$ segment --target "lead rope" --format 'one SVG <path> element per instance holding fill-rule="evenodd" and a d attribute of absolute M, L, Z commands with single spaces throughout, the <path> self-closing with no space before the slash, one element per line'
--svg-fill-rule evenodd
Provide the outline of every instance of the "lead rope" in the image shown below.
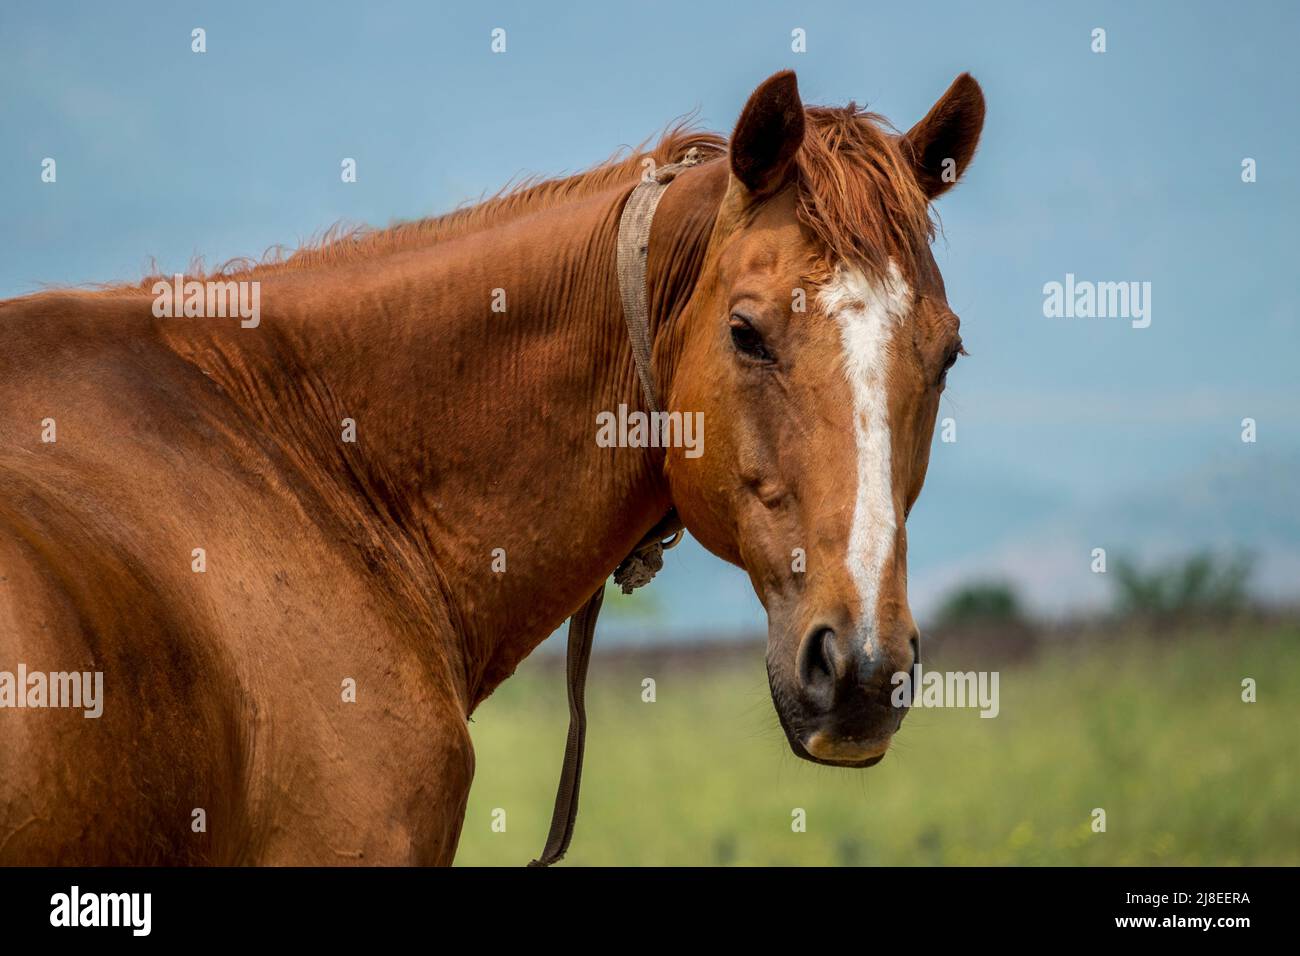
<path fill-rule="evenodd" d="M 649 236 L 654 212 L 665 190 L 681 170 L 701 162 L 699 150 L 691 148 L 681 162 L 651 171 L 632 191 L 623 209 L 617 243 L 617 272 L 626 323 L 639 382 L 654 424 L 659 407 L 653 381 L 646 281 Z M 541 855 L 529 863 L 529 867 L 547 867 L 563 858 L 570 844 L 576 822 L 586 733 L 585 684 L 596 623 L 606 590 L 603 583 L 570 619 L 566 660 L 566 671 L 570 719 L 564 759 L 547 840 Z M 670 511 L 638 544 L 614 571 L 614 579 L 625 595 L 648 583 L 663 566 L 663 552 L 679 544 L 684 529 L 675 511 Z"/>

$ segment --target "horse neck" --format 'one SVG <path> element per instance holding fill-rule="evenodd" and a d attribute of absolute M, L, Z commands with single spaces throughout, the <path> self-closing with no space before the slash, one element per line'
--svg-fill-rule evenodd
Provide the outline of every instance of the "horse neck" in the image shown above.
<path fill-rule="evenodd" d="M 591 593 L 671 505 L 658 449 L 601 449 L 595 442 L 598 412 L 642 405 L 614 268 L 619 217 L 628 185 L 532 213 L 427 248 L 298 273 L 268 273 L 262 281 L 262 332 L 223 329 L 221 342 L 208 341 L 204 367 L 286 448 L 362 549 L 370 572 L 404 603 L 439 599 L 461 641 L 452 670 L 463 670 L 466 707 L 470 711 Z M 685 173 L 665 195 L 655 219 L 649 266 L 650 300 L 656 328 L 679 316 L 697 276 L 726 175 L 706 168 Z M 355 443 L 341 441 L 344 418 L 355 422 Z"/>

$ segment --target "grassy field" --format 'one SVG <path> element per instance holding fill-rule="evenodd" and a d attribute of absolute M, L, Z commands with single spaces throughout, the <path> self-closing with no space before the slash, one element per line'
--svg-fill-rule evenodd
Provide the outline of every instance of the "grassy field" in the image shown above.
<path fill-rule="evenodd" d="M 1049 651 L 1001 673 L 1001 715 L 982 720 L 975 710 L 913 711 L 883 763 L 864 772 L 807 765 L 789 753 L 771 707 L 759 648 L 748 662 L 686 667 L 670 658 L 656 663 L 602 663 L 599 641 L 589 683 L 589 733 L 581 811 L 568 865 L 959 865 L 1300 864 L 1300 628 L 1125 640 Z M 521 865 L 540 852 L 548 826 L 567 722 L 562 670 L 531 660 L 481 708 L 472 725 L 478 764 L 457 865 Z M 1257 703 L 1240 700 L 1245 676 L 1258 682 Z M 656 678 L 657 702 L 641 702 L 641 681 Z M 1106 810 L 1106 832 L 1096 834 L 1090 826 L 1094 807 Z M 806 832 L 791 832 L 794 808 L 806 810 Z M 493 811 L 505 810 L 505 832 L 492 832 Z"/>

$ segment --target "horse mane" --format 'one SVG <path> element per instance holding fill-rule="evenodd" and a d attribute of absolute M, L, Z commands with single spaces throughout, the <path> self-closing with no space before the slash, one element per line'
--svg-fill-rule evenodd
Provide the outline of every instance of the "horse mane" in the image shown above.
<path fill-rule="evenodd" d="M 808 107 L 804 142 L 795 157 L 799 218 L 832 258 L 857 265 L 873 275 L 886 275 L 891 258 L 910 263 L 935 234 L 927 199 L 910 168 L 895 131 L 879 116 L 850 103 L 845 107 Z M 259 259 L 236 257 L 207 272 L 199 259 L 192 263 L 186 277 L 201 279 L 235 279 L 311 269 L 424 247 L 472 233 L 513 218 L 557 206 L 640 177 L 646 156 L 659 166 L 678 161 L 694 147 L 706 162 L 726 155 L 727 138 L 695 129 L 684 119 L 668 127 L 655 145 L 621 151 L 605 162 L 582 172 L 549 180 L 535 176 L 512 182 L 490 197 L 442 215 L 401 222 L 382 228 L 338 222 L 296 249 L 274 245 Z M 146 291 L 163 276 L 154 273 L 137 283 L 99 285 L 101 292 Z"/>

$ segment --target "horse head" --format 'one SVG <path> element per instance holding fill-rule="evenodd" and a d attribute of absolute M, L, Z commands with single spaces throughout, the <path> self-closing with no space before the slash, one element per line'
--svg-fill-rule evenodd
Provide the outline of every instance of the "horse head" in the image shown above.
<path fill-rule="evenodd" d="M 934 235 L 929 204 L 962 176 L 976 149 L 984 117 L 984 95 L 970 75 L 961 75 L 921 121 L 903 135 L 860 108 L 805 108 L 792 72 L 782 72 L 765 81 L 749 98 L 730 141 L 728 182 L 696 285 L 679 320 L 657 346 L 656 360 L 668 365 L 668 408 L 701 411 L 709 432 L 704 455 L 669 448 L 664 466 L 674 504 L 689 531 L 709 550 L 746 570 L 769 618 L 767 668 L 772 698 L 790 746 L 798 756 L 828 765 L 865 767 L 881 760 L 907 709 L 892 702 L 897 679 L 919 660 L 919 634 L 907 601 L 906 521 L 925 479 L 932 435 L 947 374 L 962 351 L 958 318 L 949 307 L 930 245 Z"/>

